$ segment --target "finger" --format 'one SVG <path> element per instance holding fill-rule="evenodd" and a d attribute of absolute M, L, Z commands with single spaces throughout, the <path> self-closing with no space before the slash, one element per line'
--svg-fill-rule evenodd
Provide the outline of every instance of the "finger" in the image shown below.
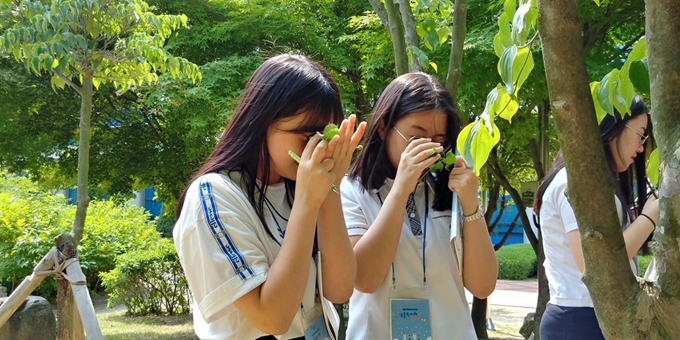
<path fill-rule="evenodd" d="M 353 133 L 350 139 L 349 147 L 350 151 L 354 151 L 359 144 L 362 138 L 365 133 L 367 127 L 367 123 L 365 122 L 361 122 L 357 127 L 357 128 Z"/>
<path fill-rule="evenodd" d="M 464 157 L 458 156 L 456 156 L 456 160 L 455 165 L 456 168 L 468 168 L 468 167 L 463 158 Z"/>
<path fill-rule="evenodd" d="M 310 159 L 314 150 L 317 146 L 322 138 L 320 135 L 315 133 L 315 134 L 311 136 L 302 153 L 301 158 L 303 160 Z"/>
<path fill-rule="evenodd" d="M 324 159 L 328 158 L 326 157 L 326 153 L 328 146 L 328 142 L 322 139 L 315 145 L 315 146 L 310 157 L 311 160 L 316 164 L 321 163 Z"/>
<path fill-rule="evenodd" d="M 438 147 L 434 147 L 426 148 L 423 150 L 417 153 L 418 154 L 414 157 L 416 161 L 416 162 L 420 163 L 431 158 L 435 158 L 438 159 L 442 156 L 439 154 L 443 151 L 443 147 L 439 146 Z"/>
<path fill-rule="evenodd" d="M 410 150 L 406 149 L 405 152 L 415 157 L 423 152 L 433 154 L 433 149 L 437 149 L 437 153 L 443 151 L 440 143 L 433 142 L 429 141 L 423 141 L 423 139 L 414 140 L 411 144 L 415 144 Z"/>

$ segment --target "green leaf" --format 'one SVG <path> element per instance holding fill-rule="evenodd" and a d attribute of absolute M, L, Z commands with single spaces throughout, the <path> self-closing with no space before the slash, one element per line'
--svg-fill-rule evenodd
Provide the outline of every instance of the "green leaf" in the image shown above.
<path fill-rule="evenodd" d="M 638 60 L 634 61 L 630 64 L 629 76 L 630 80 L 634 87 L 637 91 L 647 95 L 651 94 L 650 93 L 650 83 L 647 58 L 643 58 L 642 60 Z"/>
<path fill-rule="evenodd" d="M 431 61 L 430 60 L 429 64 L 434 70 L 436 74 L 438 71 L 438 67 L 436 63 Z"/>
<path fill-rule="evenodd" d="M 512 67 L 514 88 L 514 93 L 508 92 L 508 93 L 516 96 L 518 94 L 519 90 L 529 76 L 535 65 L 531 51 L 527 46 L 523 48 L 519 48 Z"/>
<path fill-rule="evenodd" d="M 597 99 L 599 103 L 601 108 L 606 112 L 611 115 L 613 115 L 613 106 L 609 99 L 609 94 L 608 89 L 610 78 L 611 73 L 609 73 L 603 77 L 603 78 L 599 83 L 597 94 Z"/>
<path fill-rule="evenodd" d="M 496 125 L 492 122 L 488 122 L 484 125 L 481 125 L 482 119 L 467 125 L 459 134 L 457 142 L 458 147 L 463 146 L 461 153 L 466 163 L 475 170 L 475 172 L 479 175 L 482 167 L 487 161 L 491 151 L 496 144 L 500 141 L 500 131 Z"/>
<path fill-rule="evenodd" d="M 501 56 L 497 66 L 498 72 L 505 85 L 507 93 L 514 93 L 513 74 L 513 65 L 518 51 L 516 45 L 512 45 L 511 47 L 506 48 Z"/>
<path fill-rule="evenodd" d="M 494 50 L 497 56 L 500 58 L 505 50 L 510 47 L 514 45 L 511 36 L 511 30 L 510 23 L 508 15 L 504 11 L 500 16 L 498 20 L 499 31 L 494 37 Z"/>
<path fill-rule="evenodd" d="M 602 107 L 598 98 L 598 93 L 600 86 L 600 82 L 590 82 L 590 88 L 596 113 L 597 120 L 598 124 L 602 121 L 607 114 L 607 113 Z"/>
<path fill-rule="evenodd" d="M 510 122 L 512 118 L 517 112 L 519 107 L 519 103 L 514 99 L 506 92 L 505 87 L 498 87 L 498 98 L 494 106 L 495 108 L 495 113 L 499 115 L 501 118 L 505 119 Z"/>
<path fill-rule="evenodd" d="M 658 178 L 660 165 L 658 152 L 658 148 L 652 151 L 649 157 L 646 168 L 646 174 L 650 181 L 653 186 L 658 186 Z"/>
<path fill-rule="evenodd" d="M 531 10 L 531 2 L 527 0 L 527 2 L 519 6 L 513 18 L 512 33 L 513 42 L 518 45 L 524 45 L 526 42 L 528 32 L 532 27 L 530 21 L 528 27 L 525 18 Z M 528 17 L 531 19 L 531 16 Z"/>
<path fill-rule="evenodd" d="M 628 56 L 627 61 L 631 62 L 633 61 L 640 60 L 647 57 L 646 44 L 646 40 L 645 36 L 643 36 L 637 41 Z"/>

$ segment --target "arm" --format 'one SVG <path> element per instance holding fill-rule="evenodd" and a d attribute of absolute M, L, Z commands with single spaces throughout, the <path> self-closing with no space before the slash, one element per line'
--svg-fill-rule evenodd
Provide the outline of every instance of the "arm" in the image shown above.
<path fill-rule="evenodd" d="M 357 262 L 357 276 L 355 284 L 357 290 L 367 293 L 374 293 L 384 280 L 390 268 L 398 247 L 404 216 L 404 212 L 409 194 L 413 191 L 422 172 L 439 159 L 439 155 L 432 157 L 432 149 L 437 148 L 442 152 L 440 144 L 432 142 L 428 139 L 418 139 L 409 143 L 401 156 L 393 187 L 386 197 L 376 219 L 370 226 L 364 235 L 351 237 Z"/>
<path fill-rule="evenodd" d="M 322 273 L 324 285 L 324 296 L 330 301 L 336 303 L 343 303 L 349 299 L 353 291 L 356 274 L 356 261 L 347 232 L 342 209 L 341 199 L 339 193 L 330 193 L 323 203 L 319 212 L 318 225 L 318 246 L 322 255 L 321 260 L 323 269 Z M 352 115 L 341 123 L 338 134 L 331 140 L 327 153 L 334 161 L 334 170 L 337 175 L 334 184 L 336 188 L 340 188 L 342 179 L 348 169 L 352 158 L 353 152 L 360 141 L 366 126 L 365 122 L 360 124 L 354 132 L 356 117 Z"/>
<path fill-rule="evenodd" d="M 494 291 L 498 273 L 498 265 L 497 258 L 490 239 L 485 219 L 481 218 L 470 222 L 464 222 L 463 229 L 463 281 L 466 288 L 475 296 L 479 298 L 486 298 Z M 457 191 L 464 216 L 473 215 L 479 207 L 478 194 L 478 178 L 472 169 L 468 168 L 460 157 L 457 157 L 456 166 L 451 172 L 449 179 L 449 189 Z"/>
<path fill-rule="evenodd" d="M 650 220 L 641 216 L 636 219 L 623 233 L 624 240 L 626 245 L 626 249 L 629 261 L 635 256 L 646 240 L 649 235 L 654 231 L 654 225 Z M 567 233 L 568 242 L 577 266 L 581 272 L 584 272 L 584 263 L 579 231 L 577 229 Z M 643 209 L 643 213 L 656 221 L 658 217 L 658 200 L 650 198 Z"/>
<path fill-rule="evenodd" d="M 336 177 L 332 170 L 334 162 L 330 159 L 324 159 L 327 143 L 314 135 L 303 151 L 298 169 L 296 184 L 296 198 L 293 205 L 286 230 L 286 235 L 276 258 L 269 268 L 266 281 L 262 284 L 234 302 L 236 306 L 254 326 L 268 334 L 284 334 L 288 329 L 300 306 L 307 284 L 316 223 L 320 206 L 326 198 Z"/>

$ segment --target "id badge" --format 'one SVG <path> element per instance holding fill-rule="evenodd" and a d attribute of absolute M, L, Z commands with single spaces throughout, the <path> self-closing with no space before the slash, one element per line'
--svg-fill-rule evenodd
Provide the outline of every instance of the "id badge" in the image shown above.
<path fill-rule="evenodd" d="M 305 340 L 332 340 L 330 336 L 326 327 L 323 315 L 317 317 L 314 322 L 309 325 L 305 329 Z"/>
<path fill-rule="evenodd" d="M 391 339 L 396 340 L 431 340 L 432 338 L 429 308 L 429 300 L 423 299 L 390 299 L 390 312 L 391 310 L 390 325 Z"/>

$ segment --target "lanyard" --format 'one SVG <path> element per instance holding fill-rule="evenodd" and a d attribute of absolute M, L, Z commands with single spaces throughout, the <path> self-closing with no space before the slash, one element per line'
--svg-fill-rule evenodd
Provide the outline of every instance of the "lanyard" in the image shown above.
<path fill-rule="evenodd" d="M 422 226 L 423 226 L 422 251 L 422 256 L 423 278 L 423 284 L 425 285 L 427 284 L 426 271 L 426 249 L 427 227 L 427 223 L 429 211 L 429 195 L 428 188 L 426 185 L 425 190 L 425 202 L 426 200 L 424 218 Z M 392 262 L 392 279 L 393 287 L 396 288 L 396 279 L 394 267 L 394 262 Z M 379 192 L 375 192 L 380 202 L 381 208 L 383 205 L 383 201 L 381 197 Z M 415 205 L 415 198 L 414 203 Z"/>

